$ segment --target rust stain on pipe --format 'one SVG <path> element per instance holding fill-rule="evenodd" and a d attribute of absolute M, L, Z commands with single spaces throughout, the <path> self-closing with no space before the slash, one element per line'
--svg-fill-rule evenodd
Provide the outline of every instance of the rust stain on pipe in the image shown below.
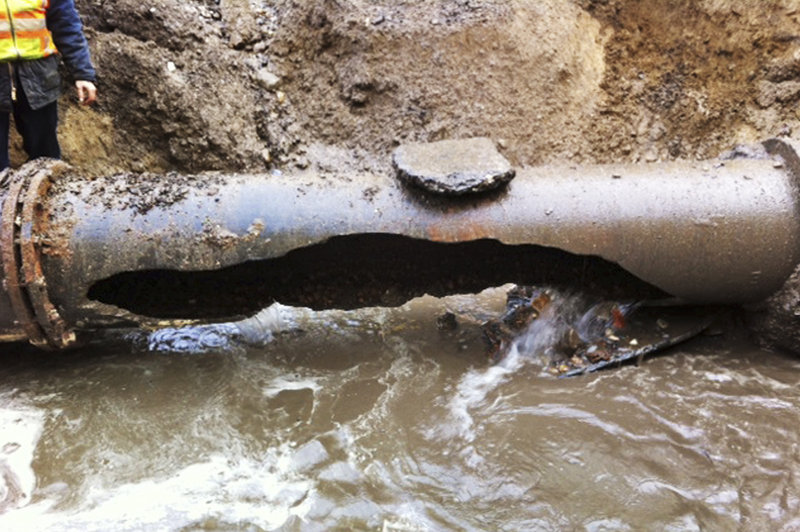
<path fill-rule="evenodd" d="M 0 259 L 3 269 L 3 291 L 11 309 L 7 314 L 14 319 L 2 323 L 0 335 L 15 339 L 24 333 L 31 343 L 40 347 L 57 349 L 66 347 L 73 343 L 75 338 L 48 297 L 47 284 L 42 270 L 40 240 L 43 232 L 41 224 L 46 218 L 43 205 L 50 185 L 50 179 L 59 168 L 58 164 L 40 170 L 33 167 L 21 170 L 12 183 L 2 202 L 2 214 L 0 218 Z"/>
<path fill-rule="evenodd" d="M 86 297 L 96 283 L 127 272 L 150 271 L 204 272 L 287 256 L 290 252 L 349 235 L 392 235 L 447 245 L 489 239 L 511 246 L 531 245 L 605 259 L 669 294 L 698 303 L 735 303 L 761 300 L 779 288 L 800 260 L 797 172 L 800 162 L 792 148 L 779 140 L 764 143 L 774 157 L 644 165 L 558 166 L 519 169 L 518 176 L 504 191 L 458 200 L 430 197 L 406 189 L 388 177 L 362 174 L 322 178 L 310 171 L 298 175 L 116 176 L 88 181 L 61 165 L 24 168 L 2 195 L 1 238 L 4 280 L 0 298 L 0 339 L 26 336 L 37 344 L 59 347 L 71 342 L 70 327 L 100 327 L 126 321 L 142 323 L 142 317 Z"/>

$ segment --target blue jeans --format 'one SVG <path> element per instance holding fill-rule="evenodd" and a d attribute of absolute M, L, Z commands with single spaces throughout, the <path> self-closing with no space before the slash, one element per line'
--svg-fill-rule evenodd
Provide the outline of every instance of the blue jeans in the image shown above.
<path fill-rule="evenodd" d="M 23 147 L 28 156 L 28 160 L 44 157 L 60 159 L 61 155 L 57 137 L 57 126 L 58 120 L 57 101 L 36 110 L 31 109 L 27 99 L 17 80 L 17 88 L 17 99 L 13 105 L 13 111 L 16 128 L 23 139 Z M 9 167 L 9 141 L 10 113 L 0 113 L 0 170 Z"/>

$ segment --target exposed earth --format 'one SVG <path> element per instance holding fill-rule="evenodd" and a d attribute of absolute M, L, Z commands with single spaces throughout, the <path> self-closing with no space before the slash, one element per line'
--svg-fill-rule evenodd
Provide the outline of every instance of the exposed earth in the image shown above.
<path fill-rule="evenodd" d="M 99 74 L 100 103 L 91 110 L 80 109 L 71 94 L 65 95 L 61 110 L 64 159 L 89 173 L 140 171 L 264 170 L 271 167 L 316 166 L 322 169 L 351 165 L 388 170 L 391 151 L 400 142 L 484 136 L 494 139 L 512 163 L 638 161 L 712 157 L 738 144 L 797 131 L 800 94 L 800 1 L 732 2 L 725 0 L 544 0 L 530 1 L 484 0 L 305 0 L 77 0 Z"/>

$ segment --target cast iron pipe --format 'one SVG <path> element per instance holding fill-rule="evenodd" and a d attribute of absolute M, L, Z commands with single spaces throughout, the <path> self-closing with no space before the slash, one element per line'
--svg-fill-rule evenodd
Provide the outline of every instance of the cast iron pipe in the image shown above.
<path fill-rule="evenodd" d="M 0 292 L 0 340 L 27 340 L 44 347 L 61 348 L 75 341 L 74 331 L 156 323 L 159 317 L 138 314 L 92 295 L 94 287 L 122 275 L 149 272 L 210 272 L 285 256 L 291 252 L 346 235 L 392 235 L 445 244 L 492 240 L 508 246 L 534 245 L 607 260 L 672 296 L 694 303 L 741 303 L 762 300 L 779 288 L 800 261 L 797 178 L 800 173 L 800 160 L 788 144 L 775 140 L 764 143 L 770 155 L 754 158 L 635 165 L 549 166 L 522 169 L 504 191 L 454 200 L 427 196 L 405 188 L 389 177 L 359 173 L 346 176 L 322 176 L 310 171 L 291 176 L 251 175 L 154 176 L 130 174 L 87 180 L 62 163 L 32 163 L 15 172 L 0 194 L 0 247 L 4 280 Z M 133 282 L 145 286 L 147 276 Z"/>

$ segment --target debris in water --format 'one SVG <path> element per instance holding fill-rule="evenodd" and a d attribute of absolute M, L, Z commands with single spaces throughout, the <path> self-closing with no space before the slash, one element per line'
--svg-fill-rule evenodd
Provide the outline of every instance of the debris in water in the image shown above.
<path fill-rule="evenodd" d="M 438 317 L 436 321 L 438 329 L 442 331 L 452 331 L 458 329 L 458 322 L 456 316 L 453 312 L 447 311 Z"/>
<path fill-rule="evenodd" d="M 488 344 L 490 358 L 494 361 L 498 361 L 504 356 L 514 339 L 527 329 L 531 322 L 537 319 L 551 301 L 552 297 L 549 290 L 528 286 L 516 286 L 509 290 L 507 297 L 506 311 L 500 318 L 488 321 L 482 325 L 484 337 Z"/>
<path fill-rule="evenodd" d="M 555 337 L 550 339 L 548 348 L 543 350 L 549 374 L 560 376 L 573 376 L 597 370 L 633 359 L 641 362 L 644 356 L 670 347 L 696 336 L 708 328 L 717 314 L 717 309 L 702 307 L 666 307 L 659 305 L 651 306 L 643 302 L 626 302 L 604 301 L 590 305 L 583 304 L 577 311 L 569 309 L 567 305 L 553 306 L 569 297 L 553 289 L 517 285 L 508 292 L 506 310 L 501 317 L 485 322 L 482 327 L 492 361 L 498 362 L 527 335 L 543 333 L 541 327 L 534 334 L 532 325 L 548 307 L 551 315 L 546 318 L 554 322 L 547 334 L 555 333 Z M 572 296 L 576 302 L 582 299 Z"/>

